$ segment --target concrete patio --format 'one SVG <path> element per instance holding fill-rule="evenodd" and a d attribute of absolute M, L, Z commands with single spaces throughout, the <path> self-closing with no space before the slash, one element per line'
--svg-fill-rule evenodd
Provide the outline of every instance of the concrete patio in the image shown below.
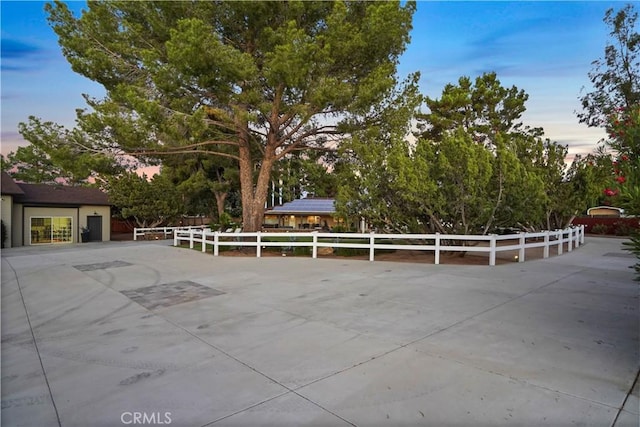
<path fill-rule="evenodd" d="M 119 242 L 7 249 L 2 251 L 2 414 L 2 426 L 113 426 L 138 424 L 184 426 L 438 426 L 531 425 L 639 426 L 639 283 L 633 281 L 633 257 L 621 249 L 621 239 L 587 237 L 586 244 L 573 252 L 543 260 L 497 266 L 451 266 L 338 259 L 223 257 L 168 246 L 171 242 Z"/>

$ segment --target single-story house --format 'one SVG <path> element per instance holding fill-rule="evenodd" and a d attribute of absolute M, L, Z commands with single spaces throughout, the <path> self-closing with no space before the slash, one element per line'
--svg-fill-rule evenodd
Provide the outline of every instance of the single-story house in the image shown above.
<path fill-rule="evenodd" d="M 587 209 L 587 216 L 592 217 L 620 217 L 624 214 L 624 210 L 620 208 L 608 206 L 599 206 L 595 207 Z"/>
<path fill-rule="evenodd" d="M 2 172 L 0 181 L 1 203 L 1 218 L 7 232 L 5 247 L 10 247 L 43 244 L 76 243 L 82 241 L 82 231 L 86 229 L 88 241 L 109 241 L 111 232 L 110 228 L 111 208 L 107 194 L 96 188 L 76 187 L 57 185 L 16 183 L 6 172 Z"/>
<path fill-rule="evenodd" d="M 316 229 L 324 230 L 331 229 L 335 226 L 342 223 L 341 219 L 335 217 L 335 199 L 331 198 L 304 198 L 294 200 L 272 208 L 266 211 L 264 216 L 263 227 L 268 228 L 307 229 L 313 230 Z"/>

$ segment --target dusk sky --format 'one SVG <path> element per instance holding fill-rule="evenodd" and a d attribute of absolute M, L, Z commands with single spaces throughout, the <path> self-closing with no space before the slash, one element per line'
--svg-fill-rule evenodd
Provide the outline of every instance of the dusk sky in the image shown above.
<path fill-rule="evenodd" d="M 613 7 L 618 11 L 626 2 L 545 1 L 531 2 L 453 2 L 421 1 L 414 16 L 412 41 L 402 58 L 399 69 L 400 77 L 414 71 L 421 71 L 421 92 L 437 98 L 447 83 L 456 83 L 459 77 L 468 76 L 473 79 L 485 72 L 495 71 L 504 86 L 516 86 L 529 94 L 526 113 L 523 119 L 525 125 L 544 128 L 546 137 L 570 147 L 570 154 L 590 152 L 605 135 L 601 129 L 591 129 L 579 123 L 574 112 L 580 109 L 579 98 L 582 88 L 590 89 L 588 74 L 592 61 L 603 57 L 608 38 L 607 29 L 602 20 L 607 9 Z M 26 143 L 17 132 L 17 125 L 32 115 L 70 127 L 74 124 L 76 108 L 86 108 L 82 93 L 100 97 L 104 94 L 101 86 L 73 73 L 61 52 L 55 35 L 47 23 L 43 2 L 12 2 L 3 0 L 0 4 L 1 22 L 1 153 L 5 154 Z M 71 8 L 78 13 L 87 5 L 83 2 L 70 2 Z"/>

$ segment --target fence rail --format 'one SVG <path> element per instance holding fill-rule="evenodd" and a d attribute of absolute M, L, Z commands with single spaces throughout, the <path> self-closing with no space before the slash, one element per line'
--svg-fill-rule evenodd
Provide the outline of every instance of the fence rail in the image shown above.
<path fill-rule="evenodd" d="M 173 235 L 175 231 L 181 231 L 194 229 L 201 230 L 209 229 L 209 225 L 196 225 L 194 226 L 163 227 L 138 228 L 134 228 L 133 236 L 133 240 L 138 240 L 138 237 L 143 237 L 148 234 L 152 235 L 163 234 L 165 237 Z"/>
<path fill-rule="evenodd" d="M 440 264 L 440 254 L 445 251 L 460 252 L 480 252 L 489 253 L 489 265 L 494 266 L 496 262 L 496 254 L 503 251 L 518 250 L 518 262 L 524 262 L 526 248 L 543 247 L 543 258 L 549 258 L 551 248 L 555 247 L 558 255 L 563 254 L 565 242 L 568 252 L 584 244 L 585 233 L 584 225 L 565 229 L 532 233 L 521 233 L 509 235 L 466 235 L 430 234 L 393 234 L 357 233 L 289 232 L 268 233 L 256 232 L 214 232 L 208 229 L 176 229 L 174 233 L 174 246 L 179 246 L 181 242 L 189 242 L 189 246 L 192 250 L 198 242 L 201 246 L 202 252 L 207 252 L 207 247 L 212 246 L 214 256 L 219 256 L 219 248 L 223 246 L 240 247 L 256 247 L 256 257 L 261 257 L 262 249 L 268 247 L 290 248 L 295 247 L 312 247 L 312 258 L 317 258 L 319 248 L 327 247 L 334 248 L 346 248 L 369 249 L 369 261 L 374 261 L 376 250 L 405 250 L 434 251 L 435 264 Z M 488 246 L 466 246 L 465 242 L 488 242 Z M 517 244 L 498 246 L 499 241 L 518 240 Z M 399 243 L 388 243 L 399 240 Z"/>

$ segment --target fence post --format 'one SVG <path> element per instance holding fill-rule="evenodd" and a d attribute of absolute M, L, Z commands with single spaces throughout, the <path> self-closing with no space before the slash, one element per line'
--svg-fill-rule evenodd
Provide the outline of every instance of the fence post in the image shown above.
<path fill-rule="evenodd" d="M 312 258 L 315 259 L 317 258 L 317 251 L 318 247 L 317 246 L 318 240 L 317 231 L 313 231 L 312 234 L 313 234 L 312 239 Z"/>
<path fill-rule="evenodd" d="M 369 261 L 374 261 L 374 253 L 375 237 L 375 233 L 372 231 L 370 234 L 370 239 L 369 237 L 370 243 L 369 241 L 370 246 Z"/>
<path fill-rule="evenodd" d="M 133 236 L 133 240 L 136 241 L 137 239 L 137 230 L 138 230 L 136 226 L 134 229 Z"/>
<path fill-rule="evenodd" d="M 573 228 L 569 228 L 568 231 L 568 252 L 570 252 L 572 251 L 573 241 Z"/>
<path fill-rule="evenodd" d="M 205 230 L 203 229 L 201 230 L 202 234 L 202 244 L 201 242 L 202 248 L 201 246 L 202 253 L 205 253 L 206 251 L 206 237 Z"/>
<path fill-rule="evenodd" d="M 525 237 L 525 233 L 521 232 L 520 231 L 519 242 L 519 246 L 518 262 L 524 262 L 525 260 L 525 245 L 526 241 Z"/>
<path fill-rule="evenodd" d="M 436 231 L 435 242 L 435 246 L 434 263 L 437 265 L 441 264 L 440 263 L 440 233 Z"/>
<path fill-rule="evenodd" d="M 557 248 L 557 255 L 562 255 L 563 253 L 563 246 L 564 234 L 563 230 L 557 230 L 558 236 L 558 240 L 559 242 Z"/>
<path fill-rule="evenodd" d="M 581 233 L 580 232 L 580 226 L 576 226 L 576 242 L 575 246 L 576 248 L 580 246 L 582 244 L 580 238 Z"/>
<path fill-rule="evenodd" d="M 545 246 L 544 244 L 543 254 L 543 258 L 548 258 L 549 256 L 549 244 L 550 230 L 546 230 L 545 233 L 544 240 Z"/>
<path fill-rule="evenodd" d="M 261 231 L 259 231 L 257 232 L 256 243 L 256 257 L 259 258 L 261 257 Z"/>
<path fill-rule="evenodd" d="M 489 265 L 491 266 L 495 266 L 496 260 L 496 235 L 491 233 L 490 238 L 491 236 L 490 243 L 490 256 Z"/>
<path fill-rule="evenodd" d="M 580 224 L 581 234 L 581 244 L 583 244 L 584 246 L 585 240 L 585 226 L 583 223 L 581 226 Z"/>
<path fill-rule="evenodd" d="M 189 234 L 190 240 L 189 238 L 190 245 L 190 249 L 193 249 L 194 247 L 194 233 L 192 229 L 189 230 Z"/>
<path fill-rule="evenodd" d="M 167 228 L 166 225 L 163 229 L 163 239 L 166 239 L 167 232 Z"/>
<path fill-rule="evenodd" d="M 173 245 L 174 247 L 178 246 L 178 231 L 176 230 L 174 230 L 174 245 Z"/>
<path fill-rule="evenodd" d="M 219 233 L 220 232 L 216 231 L 214 233 L 214 241 L 213 246 L 214 244 L 214 251 L 213 249 L 214 255 L 214 256 L 218 256 L 219 254 L 219 248 L 218 244 L 219 240 Z"/>

